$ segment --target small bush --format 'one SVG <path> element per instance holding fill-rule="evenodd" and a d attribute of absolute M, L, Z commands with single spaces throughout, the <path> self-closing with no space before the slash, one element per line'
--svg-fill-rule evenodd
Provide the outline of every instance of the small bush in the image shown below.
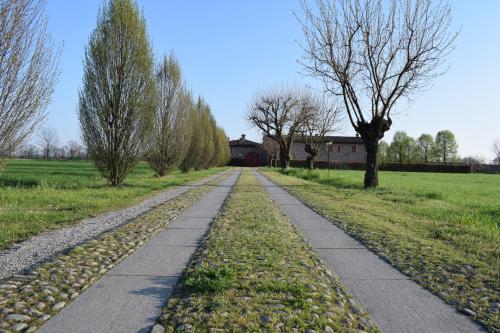
<path fill-rule="evenodd" d="M 187 290 L 194 292 L 204 293 L 207 292 L 219 292 L 231 288 L 235 281 L 236 275 L 232 269 L 225 265 L 217 267 L 196 267 L 186 278 L 184 284 Z"/>

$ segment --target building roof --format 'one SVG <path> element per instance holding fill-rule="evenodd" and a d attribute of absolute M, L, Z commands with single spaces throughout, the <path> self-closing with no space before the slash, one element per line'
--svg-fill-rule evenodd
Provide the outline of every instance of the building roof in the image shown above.
<path fill-rule="evenodd" d="M 261 146 L 261 144 L 260 143 L 248 140 L 245 137 L 245 135 L 242 135 L 240 139 L 234 140 L 230 140 L 229 143 L 230 146 Z"/>
<path fill-rule="evenodd" d="M 335 144 L 343 143 L 346 144 L 363 144 L 364 142 L 362 138 L 361 137 L 353 136 L 324 136 L 326 137 L 322 138 L 322 142 L 332 142 Z M 303 137 L 299 137 L 294 141 L 299 143 L 305 141 L 301 138 Z"/>

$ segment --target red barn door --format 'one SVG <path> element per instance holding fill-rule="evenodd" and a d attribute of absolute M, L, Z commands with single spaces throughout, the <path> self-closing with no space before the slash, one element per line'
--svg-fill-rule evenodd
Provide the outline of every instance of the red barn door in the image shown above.
<path fill-rule="evenodd" d="M 261 163 L 259 154 L 258 154 L 255 152 L 251 152 L 245 155 L 245 166 L 250 167 L 255 167 L 260 166 Z"/>

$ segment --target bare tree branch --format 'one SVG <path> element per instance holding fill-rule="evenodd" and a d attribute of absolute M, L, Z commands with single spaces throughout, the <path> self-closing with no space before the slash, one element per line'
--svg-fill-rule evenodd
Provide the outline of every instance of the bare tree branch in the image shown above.
<path fill-rule="evenodd" d="M 301 0 L 305 18 L 299 20 L 302 24 L 305 40 L 302 46 L 304 53 L 301 63 L 308 74 L 321 80 L 324 86 L 324 90 L 330 94 L 343 97 L 344 105 L 351 125 L 363 138 L 367 152 L 367 172 L 365 176 L 365 186 L 369 187 L 378 185 L 376 157 L 377 143 L 390 128 L 392 123 L 391 112 L 395 104 L 401 97 L 410 98 L 417 92 L 430 86 L 431 82 L 445 71 L 444 64 L 447 55 L 451 52 L 457 33 L 448 32 L 452 18 L 450 6 L 446 3 L 440 2 L 433 6 L 432 0 L 317 0 L 313 9 L 305 0 Z"/>
<path fill-rule="evenodd" d="M 59 73 L 58 65 L 60 54 L 60 50 L 55 51 L 51 37 L 47 30 L 47 18 L 44 13 L 45 7 L 45 0 L 2 0 L 0 4 L 0 159 L 14 151 L 44 121 L 46 108 L 51 98 Z"/>
<path fill-rule="evenodd" d="M 308 91 L 294 87 L 283 86 L 262 92 L 255 97 L 251 105 L 247 114 L 247 120 L 253 126 L 261 130 L 265 136 L 273 140 L 278 144 L 280 153 L 280 161 L 282 168 L 287 168 L 290 160 L 290 150 L 294 140 L 300 132 L 303 125 L 312 115 L 312 111 L 306 101 L 310 99 Z"/>
<path fill-rule="evenodd" d="M 58 136 L 56 130 L 52 128 L 48 127 L 43 127 L 40 131 L 38 135 L 39 139 L 39 145 L 46 160 L 47 159 L 48 160 L 55 152 L 58 142 Z"/>
<path fill-rule="evenodd" d="M 339 130 L 343 120 L 341 116 L 341 107 L 337 101 L 333 102 L 312 94 L 310 94 L 308 99 L 303 100 L 304 108 L 309 108 L 311 115 L 307 121 L 303 123 L 300 131 L 304 142 L 304 147 L 305 151 L 308 155 L 309 168 L 312 169 L 313 167 L 314 160 L 319 151 L 321 145 L 324 141 L 325 136 Z"/>

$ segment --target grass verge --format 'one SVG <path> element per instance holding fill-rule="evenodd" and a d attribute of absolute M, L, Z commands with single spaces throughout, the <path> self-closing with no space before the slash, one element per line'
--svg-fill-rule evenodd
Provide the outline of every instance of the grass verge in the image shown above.
<path fill-rule="evenodd" d="M 381 173 L 381 187 L 374 190 L 365 190 L 353 184 L 355 178 L 362 185 L 362 172 L 332 171 L 329 178 L 326 171 L 314 171 L 308 176 L 305 170 L 292 170 L 288 173 L 294 177 L 263 169 L 264 173 L 273 181 L 283 186 L 294 195 L 370 248 L 417 282 L 494 332 L 499 332 L 500 315 L 500 231 L 490 220 L 484 221 L 461 219 L 457 217 L 470 215 L 480 219 L 489 208 L 492 217 L 500 214 L 500 188 L 490 185 L 500 181 L 496 175 L 480 175 L 469 178 L 465 175 Z M 483 198 L 479 192 L 481 188 L 493 198 Z M 487 185 L 483 176 L 491 177 Z M 460 211 L 460 202 L 467 202 Z M 435 195 L 420 195 L 432 191 Z M 310 182 L 299 178 L 309 178 Z M 476 200 L 485 202 L 476 204 Z M 435 209 L 435 214 L 429 213 Z"/>
<path fill-rule="evenodd" d="M 184 174 L 176 170 L 167 176 L 161 178 L 155 177 L 154 171 L 145 163 L 140 164 L 121 186 L 113 188 L 102 178 L 92 162 L 88 161 L 57 161 L 23 160 L 8 160 L 6 170 L 0 173 L 0 250 L 15 242 L 23 240 L 47 230 L 59 228 L 62 224 L 67 224 L 88 217 L 129 206 L 170 187 L 185 184 L 221 172 L 225 168 L 216 168 Z"/>
<path fill-rule="evenodd" d="M 124 226 L 104 234 L 98 238 L 75 248 L 51 261 L 43 264 L 28 275 L 17 275 L 0 283 L 0 330 L 31 332 L 35 330 L 54 315 L 123 259 L 132 253 L 154 235 L 163 229 L 187 208 L 192 206 L 196 201 L 209 191 L 210 187 L 206 185 L 189 191 L 142 215 Z M 228 176 L 224 175 L 209 182 L 209 184 L 217 184 Z"/>
<path fill-rule="evenodd" d="M 179 282 L 160 319 L 167 332 L 353 332 L 367 331 L 378 331 L 360 308 L 348 295 L 337 278 L 329 271 L 292 226 L 250 172 L 244 171 L 225 205 L 224 209 L 214 222 L 208 237 Z"/>

